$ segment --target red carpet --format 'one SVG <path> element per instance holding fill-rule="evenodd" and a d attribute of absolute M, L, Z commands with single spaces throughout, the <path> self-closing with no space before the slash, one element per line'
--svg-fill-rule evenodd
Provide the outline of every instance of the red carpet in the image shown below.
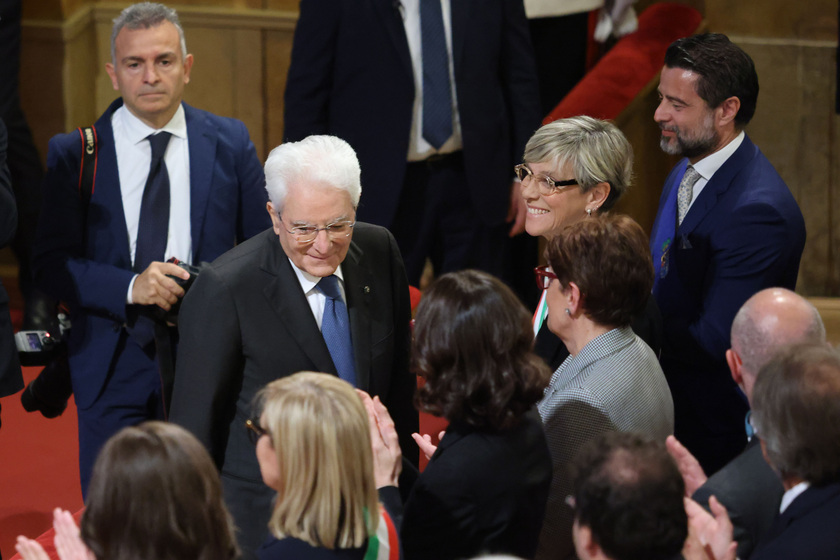
<path fill-rule="evenodd" d="M 19 533 L 34 539 L 52 526 L 52 510 L 58 506 L 74 512 L 83 506 L 79 483 L 77 424 L 75 405 L 73 399 L 62 416 L 49 420 L 37 413 L 25 413 L 20 403 L 20 393 L 1 399 L 2 408 L 0 434 L 0 522 L 0 554 L 5 560 L 15 555 L 14 542 Z M 24 368 L 24 380 L 28 383 L 36 376 L 40 368 Z"/>

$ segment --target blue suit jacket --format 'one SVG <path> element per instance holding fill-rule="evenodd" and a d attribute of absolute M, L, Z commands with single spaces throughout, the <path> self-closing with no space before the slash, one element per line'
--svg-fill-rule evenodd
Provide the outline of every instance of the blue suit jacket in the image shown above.
<path fill-rule="evenodd" d="M 347 140 L 356 151 L 360 161 L 365 194 L 358 210 L 358 219 L 389 227 L 395 214 L 405 174 L 415 94 L 413 71 L 399 2 L 392 0 L 301 0 L 285 97 L 285 140 L 299 140 L 311 134 L 332 134 Z M 464 164 L 473 206 L 488 225 L 499 225 L 505 220 L 513 177 L 512 166 L 521 161 L 526 142 L 540 124 L 540 107 L 532 49 L 522 0 L 455 0 L 451 1 L 454 76 L 463 141 Z"/>
<path fill-rule="evenodd" d="M 112 113 L 123 104 L 118 98 L 95 124 L 98 153 L 93 194 L 87 207 L 80 197 L 79 184 L 82 144 L 78 131 L 57 135 L 50 140 L 44 190 L 44 200 L 34 252 L 35 281 L 46 292 L 70 305 L 72 326 L 68 349 L 76 403 L 82 409 L 95 402 L 105 381 L 126 316 L 126 295 L 133 276 L 127 230 L 124 216 L 111 120 Z M 193 262 L 211 261 L 237 243 L 265 229 L 271 223 L 265 209 L 264 173 L 246 128 L 240 121 L 216 116 L 184 104 L 190 154 L 190 204 Z"/>
<path fill-rule="evenodd" d="M 747 404 L 731 377 L 725 359 L 725 352 L 730 346 L 730 328 L 735 315 L 745 301 L 761 289 L 777 286 L 794 289 L 805 238 L 804 220 L 797 204 L 785 183 L 759 149 L 746 136 L 741 145 L 707 183 L 678 229 L 669 253 L 668 274 L 657 279 L 654 295 L 663 316 L 664 334 L 661 363 L 673 393 L 677 434 L 689 432 L 713 436 L 724 433 L 742 434 Z M 672 189 L 677 189 L 687 163 L 684 159 L 671 171 L 662 194 L 654 232 L 662 219 L 676 221 L 674 215 L 665 216 L 662 209 Z"/>
<path fill-rule="evenodd" d="M 793 501 L 782 514 L 778 515 L 758 547 L 749 559 L 754 560 L 835 560 L 840 554 L 840 483 L 834 483 L 821 487 L 810 487 Z"/>

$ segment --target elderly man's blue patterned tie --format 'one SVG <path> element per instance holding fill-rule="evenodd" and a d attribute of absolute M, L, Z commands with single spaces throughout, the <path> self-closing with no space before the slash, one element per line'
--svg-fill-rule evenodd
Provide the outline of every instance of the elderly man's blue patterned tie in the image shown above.
<path fill-rule="evenodd" d="M 447 47 L 442 15 L 441 0 L 420 0 L 420 12 L 423 78 L 423 112 L 422 135 L 434 148 L 439 149 L 452 134 L 452 104 Z"/>
<path fill-rule="evenodd" d="M 149 174 L 145 186 L 142 198 L 134 263 L 134 271 L 139 273 L 144 271 L 152 261 L 164 261 L 167 242 L 170 207 L 170 187 L 168 171 L 164 160 L 164 156 L 171 134 L 166 131 L 147 137 L 150 143 L 152 156 Z"/>
<path fill-rule="evenodd" d="M 338 279 L 334 274 L 321 279 L 316 287 L 326 296 L 321 328 L 322 334 L 340 378 L 356 387 L 356 375 L 352 342 L 351 338 L 349 317 L 347 308 L 342 298 Z"/>

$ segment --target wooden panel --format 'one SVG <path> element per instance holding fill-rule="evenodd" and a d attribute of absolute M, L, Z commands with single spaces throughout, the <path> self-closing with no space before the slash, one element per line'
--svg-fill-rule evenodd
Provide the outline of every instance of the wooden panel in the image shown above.
<path fill-rule="evenodd" d="M 809 300 L 818 310 L 823 320 L 826 330 L 827 341 L 834 345 L 840 344 L 840 299 L 834 298 L 809 298 Z"/>
<path fill-rule="evenodd" d="M 710 30 L 723 33 L 759 37 L 791 38 L 837 41 L 837 25 L 838 5 L 836 0 L 815 0 L 801 1 L 779 0 L 763 0 L 750 2 L 726 0 L 706 0 L 706 15 Z"/>
<path fill-rule="evenodd" d="M 806 221 L 807 237 L 797 289 L 801 293 L 811 295 L 840 295 L 840 290 L 832 254 L 836 249 L 837 240 L 832 240 L 837 225 L 830 210 L 835 178 L 833 171 L 837 157 L 833 133 L 839 118 L 833 113 L 834 95 L 834 48 L 809 45 L 743 42 L 741 46 L 754 58 L 760 78 L 761 90 L 756 116 L 747 129 L 751 137 L 777 169 L 797 199 Z"/>
<path fill-rule="evenodd" d="M 265 113 L 266 135 L 265 156 L 272 149 L 281 143 L 283 138 L 283 125 L 284 95 L 291 54 L 293 33 L 290 29 L 282 31 L 266 31 L 265 36 L 265 61 L 266 67 L 264 73 L 266 77 L 266 109 Z"/>

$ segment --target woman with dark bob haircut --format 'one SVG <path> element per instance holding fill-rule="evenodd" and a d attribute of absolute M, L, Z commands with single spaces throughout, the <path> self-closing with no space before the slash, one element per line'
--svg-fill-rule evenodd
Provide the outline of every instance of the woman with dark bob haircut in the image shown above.
<path fill-rule="evenodd" d="M 569 226 L 549 242 L 546 250 L 550 268 L 537 271 L 538 280 L 545 291 L 548 305 L 547 325 L 560 338 L 570 353 L 553 375 L 538 408 L 543 421 L 554 465 L 554 473 L 537 558 L 565 557 L 573 552 L 572 534 L 573 510 L 563 504 L 572 489 L 567 467 L 581 446 L 594 437 L 608 431 L 630 431 L 642 433 L 662 442 L 673 430 L 673 403 L 667 383 L 654 351 L 629 328 L 631 321 L 643 308 L 652 288 L 653 270 L 647 239 L 641 227 L 628 216 L 607 214 L 596 220 L 584 220 Z"/>
<path fill-rule="evenodd" d="M 217 469 L 204 447 L 193 435 L 177 425 L 156 421 L 151 421 L 132 427 L 126 427 L 110 438 L 100 452 L 95 463 L 81 522 L 81 540 L 96 560 L 228 560 L 240 557 L 233 522 L 223 502 L 222 488 Z M 56 544 L 61 533 L 66 536 L 76 529 L 68 515 L 64 512 L 68 521 L 60 529 L 56 513 Z M 46 555 L 36 541 L 28 541 L 30 554 L 21 554 L 25 560 L 43 557 L 32 552 L 34 547 Z"/>
<path fill-rule="evenodd" d="M 417 311 L 412 354 L 413 369 L 426 380 L 414 399 L 420 409 L 448 419 L 449 426 L 437 449 L 415 433 L 415 438 L 431 460 L 415 484 L 406 503 L 401 534 L 405 559 L 441 559 L 470 558 L 482 553 L 506 553 L 525 558 L 533 558 L 546 502 L 551 474 L 551 461 L 540 420 L 533 408 L 547 383 L 549 372 L 543 361 L 532 352 L 533 340 L 528 312 L 508 287 L 487 273 L 470 270 L 441 275 L 424 293 Z M 379 405 L 378 424 L 387 423 L 387 411 Z"/>

